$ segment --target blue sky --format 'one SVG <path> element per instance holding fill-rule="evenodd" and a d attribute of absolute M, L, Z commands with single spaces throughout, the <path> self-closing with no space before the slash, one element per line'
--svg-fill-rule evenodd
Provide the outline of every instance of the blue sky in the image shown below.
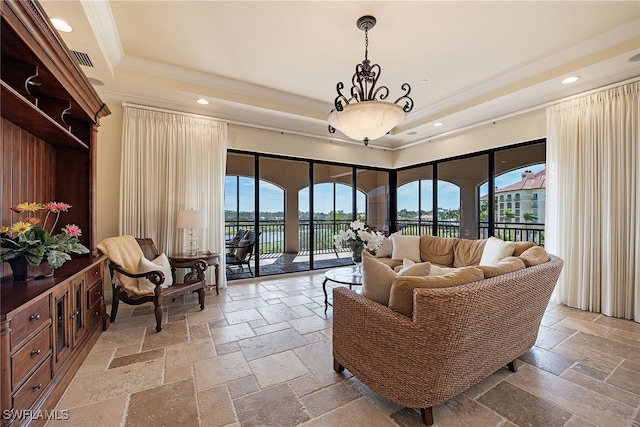
<path fill-rule="evenodd" d="M 266 182 L 260 182 L 261 208 L 262 212 L 275 212 L 284 210 L 284 196 L 281 188 Z M 446 209 L 459 209 L 459 191 L 456 186 L 442 180 L 438 185 L 438 198 L 440 206 Z M 327 213 L 333 210 L 333 184 L 318 184 L 314 190 L 315 200 L 315 211 L 321 213 Z M 405 209 L 412 211 L 417 211 L 417 182 L 412 182 L 398 188 L 398 210 Z M 254 196 L 253 179 L 241 177 L 240 182 L 240 211 L 254 211 Z M 532 170 L 535 174 L 545 168 L 544 163 L 512 171 L 496 177 L 496 187 L 501 188 L 521 180 L 522 173 L 525 169 Z M 351 196 L 350 187 L 338 184 L 336 199 L 337 210 L 349 211 L 351 207 Z M 227 177 L 225 195 L 225 210 L 235 210 L 236 206 L 235 191 L 235 177 Z M 431 210 L 431 189 L 430 180 L 423 181 L 422 208 L 427 211 Z M 299 196 L 300 210 L 308 211 L 308 188 L 300 192 Z M 358 194 L 358 211 L 364 211 L 364 195 Z M 487 183 L 481 185 L 481 195 L 487 195 Z"/>

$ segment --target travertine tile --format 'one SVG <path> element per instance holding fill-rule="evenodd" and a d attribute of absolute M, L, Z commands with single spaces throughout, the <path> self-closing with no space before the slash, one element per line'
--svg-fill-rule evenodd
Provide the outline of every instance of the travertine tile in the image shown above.
<path fill-rule="evenodd" d="M 304 427 L 352 427 L 356 426 L 379 427 L 392 427 L 396 425 L 376 404 L 364 398 L 360 398 L 345 405 L 333 411 L 304 423 Z"/>
<path fill-rule="evenodd" d="M 109 349 L 107 350 L 91 352 L 87 355 L 85 360 L 78 371 L 77 370 L 76 376 L 81 376 L 98 372 L 106 370 L 112 358 L 114 353 L 114 349 Z"/>
<path fill-rule="evenodd" d="M 166 367 L 174 367 L 180 365 L 191 364 L 194 362 L 208 359 L 216 355 L 212 340 L 211 338 L 202 340 L 187 342 L 166 347 Z"/>
<path fill-rule="evenodd" d="M 58 420 L 54 420 L 47 422 L 46 426 L 49 427 L 90 426 L 111 427 L 120 427 L 124 419 L 125 410 L 127 406 L 128 396 L 119 396 L 114 398 L 101 400 L 97 402 L 73 408 L 67 410 L 68 419 Z M 58 412 L 67 409 L 59 405 L 57 407 Z"/>
<path fill-rule="evenodd" d="M 510 377 L 506 381 L 536 396 L 546 399 L 563 409 L 588 420 L 596 424 L 609 426 L 622 425 L 631 417 L 634 409 L 615 400 L 540 369 L 526 365 L 518 370 L 518 374 Z"/>
<path fill-rule="evenodd" d="M 271 305 L 263 306 L 257 308 L 258 310 L 265 320 L 271 324 L 289 321 L 300 317 L 297 313 L 288 306 L 281 303 Z"/>
<path fill-rule="evenodd" d="M 179 322 L 169 323 L 165 325 L 164 324 L 161 332 L 156 332 L 155 328 L 151 329 L 152 328 L 147 329 L 144 339 L 142 349 L 147 350 L 160 348 L 188 341 L 187 324 L 183 321 Z"/>
<path fill-rule="evenodd" d="M 212 358 L 200 361 L 194 363 L 194 370 L 196 381 L 196 387 L 198 391 L 204 390 L 231 381 L 253 374 L 247 362 L 241 352 L 236 352 L 228 354 L 216 356 Z"/>
<path fill-rule="evenodd" d="M 616 400 L 629 406 L 634 407 L 640 404 L 640 396 L 610 384 L 598 380 L 573 370 L 566 370 L 561 376 L 561 377 L 598 393 Z"/>
<path fill-rule="evenodd" d="M 300 377 L 309 373 L 307 368 L 292 351 L 285 351 L 285 352 L 274 354 L 250 361 L 249 364 L 261 388 L 264 389 L 280 383 L 287 382 L 294 378 Z"/>
<path fill-rule="evenodd" d="M 316 417 L 335 409 L 363 396 L 358 388 L 350 382 L 345 381 L 341 381 L 329 387 L 324 388 L 306 396 L 300 400 L 311 417 Z"/>
<path fill-rule="evenodd" d="M 187 427 L 191 426 L 199 427 L 198 411 L 194 397 L 195 391 L 192 378 L 133 393 L 131 397 L 125 426 L 147 426 L 151 427 L 160 426 L 182 426 Z"/>
<path fill-rule="evenodd" d="M 211 334 L 216 345 L 223 344 L 245 338 L 252 337 L 256 334 L 254 332 L 251 328 L 247 323 L 242 323 L 238 324 L 218 327 L 211 329 Z"/>
<path fill-rule="evenodd" d="M 188 326 L 190 341 L 194 341 L 202 339 L 207 339 L 211 337 L 210 331 L 207 323 L 202 324 L 198 324 Z"/>
<path fill-rule="evenodd" d="M 293 329 L 288 329 L 279 331 L 242 340 L 239 343 L 242 351 L 248 360 L 254 360 L 266 356 L 292 349 L 297 347 L 304 346 L 308 342 L 298 332 Z"/>
<path fill-rule="evenodd" d="M 624 390 L 634 393 L 640 397 L 640 372 L 639 372 L 621 367 L 619 367 L 606 379 L 606 383 L 614 385 Z"/>
<path fill-rule="evenodd" d="M 325 329 L 331 326 L 331 322 L 325 319 L 323 319 L 315 315 L 309 317 L 305 317 L 298 319 L 290 320 L 289 323 L 292 326 L 301 334 L 305 334 Z"/>
<path fill-rule="evenodd" d="M 164 357 L 165 351 L 164 347 L 159 349 L 151 350 L 133 354 L 127 356 L 117 357 L 112 360 L 108 368 L 111 369 L 136 363 L 139 363 L 156 359 L 160 359 Z"/>
<path fill-rule="evenodd" d="M 482 405 L 475 400 L 470 399 L 464 395 L 461 394 L 433 408 L 434 420 L 438 426 L 447 427 L 465 427 L 469 426 L 480 427 L 498 426 L 503 427 L 507 427 L 510 423 L 506 421 L 497 413 Z M 416 415 L 420 414 L 414 411 Z M 532 426 L 535 424 L 528 424 Z"/>
<path fill-rule="evenodd" d="M 256 381 L 255 377 L 252 375 L 246 377 L 231 381 L 226 384 L 229 390 L 231 397 L 234 398 L 240 397 L 250 393 L 257 392 L 260 388 Z"/>
<path fill-rule="evenodd" d="M 563 355 L 551 352 L 538 347 L 534 347 L 519 358 L 521 360 L 525 362 L 558 375 L 571 366 L 575 361 Z"/>
<path fill-rule="evenodd" d="M 239 421 L 243 427 L 252 427 L 275 426 L 284 427 L 295 426 L 309 419 L 309 416 L 300 402 L 290 388 L 285 384 L 280 384 L 273 387 L 251 394 L 233 400 L 235 405 Z"/>
<path fill-rule="evenodd" d="M 174 367 L 165 367 L 164 374 L 164 379 L 163 384 L 169 384 L 169 383 L 183 380 L 193 378 L 193 365 L 182 365 Z"/>
<path fill-rule="evenodd" d="M 59 404 L 63 408 L 71 408 L 101 401 L 160 385 L 162 382 L 163 360 L 154 360 L 116 368 L 91 375 L 74 378 Z"/>
<path fill-rule="evenodd" d="M 478 398 L 478 402 L 489 408 L 511 421 L 517 425 L 525 425 L 533 427 L 562 427 L 571 417 L 571 413 L 555 405 L 508 382 L 508 380 L 498 384 L 493 388 Z"/>
<path fill-rule="evenodd" d="M 248 322 L 252 320 L 258 320 L 256 319 L 264 320 L 261 314 L 254 308 L 230 312 L 225 315 L 226 318 L 229 325 Z"/>
<path fill-rule="evenodd" d="M 588 334 L 604 337 L 611 333 L 613 330 L 613 328 L 606 326 L 598 324 L 592 321 L 587 321 L 579 319 L 570 318 L 566 318 L 561 320 L 557 325 L 563 326 L 570 329 L 582 332 Z"/>
<path fill-rule="evenodd" d="M 210 389 L 201 391 L 197 393 L 197 399 L 200 415 L 200 426 L 215 427 L 220 427 L 229 425 L 237 421 L 236 418 L 234 406 L 228 391 L 224 384 Z"/>
<path fill-rule="evenodd" d="M 146 328 L 142 327 L 138 327 L 132 329 L 119 331 L 110 329 L 107 331 L 101 334 L 96 343 L 92 349 L 93 352 L 108 350 L 112 350 L 116 348 L 132 345 L 140 345 L 144 338 Z"/>

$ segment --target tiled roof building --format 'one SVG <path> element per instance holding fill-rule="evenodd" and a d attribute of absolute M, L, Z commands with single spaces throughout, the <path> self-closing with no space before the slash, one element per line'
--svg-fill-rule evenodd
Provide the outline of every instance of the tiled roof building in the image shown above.
<path fill-rule="evenodd" d="M 545 197 L 546 171 L 543 170 L 535 174 L 532 171 L 528 170 L 522 173 L 522 179 L 518 182 L 495 191 L 497 219 L 498 222 L 522 222 L 545 223 Z M 529 221 L 525 220 L 525 213 L 531 214 L 537 218 Z M 511 219 L 508 210 L 512 212 L 514 216 Z"/>

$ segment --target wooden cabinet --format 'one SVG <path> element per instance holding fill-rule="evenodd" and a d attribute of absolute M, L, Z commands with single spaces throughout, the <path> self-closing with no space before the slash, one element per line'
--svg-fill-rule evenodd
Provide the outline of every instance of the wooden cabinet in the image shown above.
<path fill-rule="evenodd" d="M 0 371 L 0 425 L 44 425 L 45 418 L 29 419 L 27 411 L 44 411 L 53 409 L 102 330 L 108 326 L 103 293 L 103 258 L 96 258 L 96 148 L 99 119 L 110 113 L 36 0 L 0 0 L 1 35 L 0 101 L 0 171 L 1 175 L 0 226 L 9 225 L 12 219 L 9 207 L 22 202 L 37 202 L 62 201 L 74 207 L 65 214 L 65 224 L 77 224 L 83 231 L 81 242 L 91 250 L 92 256 L 74 258 L 55 271 L 54 277 L 20 283 L 13 283 L 9 266 L 5 263 L 1 264 Z M 13 420 L 6 414 L 23 415 Z"/>
<path fill-rule="evenodd" d="M 105 256 L 98 258 L 79 258 L 68 262 L 55 272 L 54 277 L 26 282 L 14 282 L 10 280 L 3 280 L 0 294 L 2 314 L 0 325 L 0 344 L 1 362 L 0 392 L 2 407 L 2 425 L 30 425 L 27 414 L 53 409 L 108 321 L 102 291 Z M 28 418 L 11 420 L 9 413 Z M 44 419 L 35 420 L 31 425 L 45 424 Z M 92 306 L 88 307 L 89 302 L 93 302 Z"/>

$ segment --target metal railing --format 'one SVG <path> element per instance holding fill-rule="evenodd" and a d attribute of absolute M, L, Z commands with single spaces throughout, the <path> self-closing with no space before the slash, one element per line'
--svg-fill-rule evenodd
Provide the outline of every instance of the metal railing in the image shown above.
<path fill-rule="evenodd" d="M 284 252 L 286 224 L 281 220 L 264 220 L 259 222 L 259 253 L 261 258 L 269 258 L 274 257 Z M 495 222 L 494 236 L 506 241 L 530 241 L 544 247 L 544 224 L 539 223 L 525 224 L 521 223 Z M 347 247 L 335 251 L 333 236 L 341 230 L 347 230 L 351 220 L 314 220 L 314 244 L 313 251 L 317 254 L 327 254 L 339 252 L 351 252 Z M 398 226 L 404 235 L 432 235 L 433 223 L 429 221 L 398 220 Z M 300 255 L 308 254 L 310 250 L 310 222 L 301 220 L 298 228 L 299 250 Z M 456 221 L 438 221 L 437 233 L 438 237 L 460 237 L 460 224 Z M 254 226 L 254 221 L 227 221 L 225 225 L 226 238 L 231 239 L 236 235 L 239 229 L 252 230 Z M 488 224 L 482 221 L 479 225 L 479 238 L 490 238 Z"/>

